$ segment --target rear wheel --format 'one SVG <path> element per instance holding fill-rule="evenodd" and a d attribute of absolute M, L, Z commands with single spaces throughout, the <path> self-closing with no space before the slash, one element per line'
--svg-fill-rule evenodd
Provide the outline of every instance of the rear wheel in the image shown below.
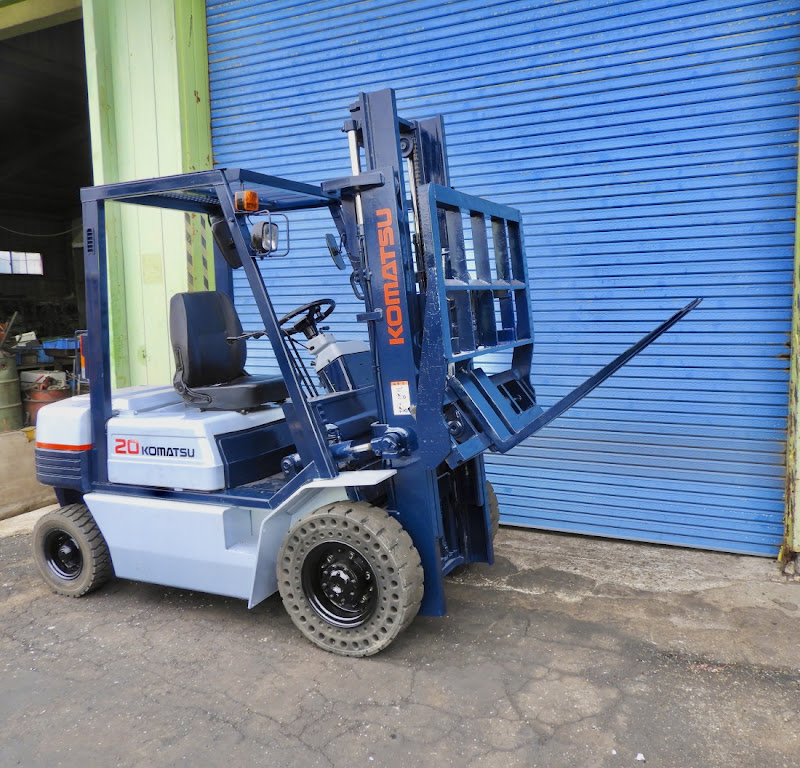
<path fill-rule="evenodd" d="M 36 524 L 33 535 L 34 560 L 45 581 L 56 593 L 73 597 L 80 597 L 100 586 L 113 576 L 113 568 L 109 551 L 105 540 L 87 507 L 82 504 L 72 504 L 44 515 Z"/>
<path fill-rule="evenodd" d="M 377 653 L 390 644 L 417 614 L 423 595 L 423 571 L 418 552 L 402 526 L 384 510 L 362 502 L 338 502 L 316 510 L 293 526 L 285 538 L 279 552 L 277 570 L 280 594 L 292 621 L 309 640 L 328 651 L 347 656 L 367 656 Z"/>

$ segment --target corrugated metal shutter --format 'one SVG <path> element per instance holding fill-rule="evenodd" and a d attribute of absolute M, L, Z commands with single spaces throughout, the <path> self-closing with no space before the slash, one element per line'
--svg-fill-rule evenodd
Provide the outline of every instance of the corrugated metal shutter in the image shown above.
<path fill-rule="evenodd" d="M 396 87 L 400 112 L 412 118 L 445 113 L 453 182 L 458 188 L 518 207 L 524 212 L 537 335 L 534 378 L 542 404 L 549 405 L 693 296 L 706 297 L 700 309 L 554 425 L 505 457 L 489 457 L 506 523 L 741 552 L 775 555 L 781 539 L 797 152 L 798 2 L 615 0 L 523 2 L 462 1 L 268 2 L 208 0 L 208 15 L 214 160 L 313 182 L 348 173 L 346 142 L 339 129 L 358 90 Z M 360 307 L 331 266 L 321 236 L 333 227 L 322 217 L 294 225 L 291 258 L 269 263 L 264 272 L 280 312 L 323 293 L 342 301 L 333 328 L 344 339 L 363 333 L 350 318 Z M 259 324 L 245 285 L 237 275 L 235 300 L 248 326 Z M 270 370 L 268 351 L 251 351 L 251 369 Z"/>

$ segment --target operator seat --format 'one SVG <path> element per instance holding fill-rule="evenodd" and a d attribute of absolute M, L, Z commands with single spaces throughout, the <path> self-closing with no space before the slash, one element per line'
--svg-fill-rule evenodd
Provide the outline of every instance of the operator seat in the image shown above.
<path fill-rule="evenodd" d="M 177 391 L 188 404 L 204 409 L 241 411 L 254 409 L 268 402 L 281 402 L 289 397 L 285 383 L 281 377 L 248 375 L 244 369 L 247 352 L 243 332 L 241 324 L 232 302 L 226 294 L 213 291 L 174 294 L 170 303 L 170 334 L 176 365 L 173 383 Z"/>

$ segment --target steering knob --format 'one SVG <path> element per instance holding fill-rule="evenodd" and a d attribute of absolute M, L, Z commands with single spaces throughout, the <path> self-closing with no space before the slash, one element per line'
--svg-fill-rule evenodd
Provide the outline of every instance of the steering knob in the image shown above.
<path fill-rule="evenodd" d="M 329 298 L 321 298 L 303 305 L 293 310 L 281 318 L 277 323 L 285 335 L 290 336 L 301 333 L 308 339 L 312 339 L 319 334 L 318 324 L 328 317 L 333 311 L 336 305 L 334 300 Z M 288 324 L 297 317 L 301 318 L 292 324 Z"/>

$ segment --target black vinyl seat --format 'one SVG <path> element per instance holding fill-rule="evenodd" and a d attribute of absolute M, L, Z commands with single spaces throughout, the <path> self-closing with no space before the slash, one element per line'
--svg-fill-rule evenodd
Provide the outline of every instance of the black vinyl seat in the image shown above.
<path fill-rule="evenodd" d="M 243 334 L 241 323 L 230 299 L 225 293 L 210 291 L 190 293 L 178 293 L 172 297 L 170 305 L 170 336 L 176 363 L 176 371 L 173 382 L 176 389 L 187 403 L 203 409 L 220 410 L 250 410 L 270 402 L 281 402 L 289 397 L 285 383 L 281 377 L 247 375 L 244 369 L 247 353 L 245 340 L 237 338 Z"/>

